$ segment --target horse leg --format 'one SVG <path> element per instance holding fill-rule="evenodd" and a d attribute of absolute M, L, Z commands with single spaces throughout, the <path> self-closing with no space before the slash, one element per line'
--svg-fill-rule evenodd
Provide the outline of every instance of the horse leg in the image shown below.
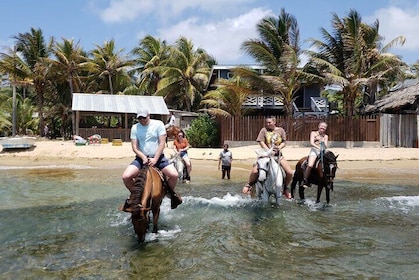
<path fill-rule="evenodd" d="M 291 197 L 294 198 L 294 193 L 298 180 L 296 177 L 296 176 L 294 173 L 293 179 L 291 185 Z"/>
<path fill-rule="evenodd" d="M 330 188 L 326 187 L 325 189 L 326 193 L 326 201 L 328 205 L 330 201 Z"/>
<path fill-rule="evenodd" d="M 316 203 L 319 203 L 320 201 L 320 199 L 323 187 L 323 184 L 319 183 L 318 186 L 317 190 L 317 194 Z"/>
<path fill-rule="evenodd" d="M 299 184 L 299 194 L 300 200 L 305 200 L 305 195 L 304 193 L 305 189 L 301 183 L 300 181 Z"/>
<path fill-rule="evenodd" d="M 153 208 L 152 213 L 153 211 L 153 229 L 152 233 L 157 234 L 158 232 L 158 222 L 160 211 L 160 205 L 159 207 Z"/>

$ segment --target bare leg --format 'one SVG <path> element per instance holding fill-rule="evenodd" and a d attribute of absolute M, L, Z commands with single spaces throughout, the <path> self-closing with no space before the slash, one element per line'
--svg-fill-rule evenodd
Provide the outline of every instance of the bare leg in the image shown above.
<path fill-rule="evenodd" d="M 136 166 L 132 165 L 129 165 L 125 170 L 122 175 L 122 179 L 124 184 L 131 193 L 134 187 L 134 183 L 133 178 L 138 174 L 139 170 Z"/>
<path fill-rule="evenodd" d="M 254 165 L 252 170 L 249 176 L 249 178 L 248 182 L 243 188 L 242 192 L 246 194 L 250 194 L 252 186 L 255 184 L 258 178 L 258 170 L 257 165 Z"/>
<path fill-rule="evenodd" d="M 293 176 L 292 170 L 287 160 L 283 157 L 282 157 L 280 161 L 280 163 L 286 174 L 285 181 L 285 185 L 283 190 L 283 194 L 289 199 L 291 199 L 291 195 L 289 191 L 288 190 L 288 186 L 290 183 L 292 179 L 292 174 Z"/>
<path fill-rule="evenodd" d="M 191 166 L 191 162 L 188 156 L 184 156 L 186 157 L 183 157 L 186 167 L 188 175 L 187 173 L 187 180 L 190 180 Z"/>
<path fill-rule="evenodd" d="M 178 180 L 178 175 L 177 171 L 173 165 L 169 165 L 162 169 L 163 174 L 165 175 L 167 179 L 167 183 L 169 188 L 169 192 L 171 196 L 171 208 L 174 209 L 179 205 L 182 203 L 182 198 L 175 192 L 175 188 Z"/>
<path fill-rule="evenodd" d="M 309 182 L 308 184 L 308 179 L 311 173 L 312 168 L 314 165 L 316 158 L 316 156 L 309 156 L 308 159 L 308 163 L 306 168 L 304 172 L 304 176 L 303 185 L 304 188 L 310 187 Z"/>

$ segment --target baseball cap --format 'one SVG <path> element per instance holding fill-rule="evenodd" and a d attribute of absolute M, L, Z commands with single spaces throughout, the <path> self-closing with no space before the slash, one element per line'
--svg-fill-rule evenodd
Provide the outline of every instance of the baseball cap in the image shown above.
<path fill-rule="evenodd" d="M 146 108 L 139 108 L 137 111 L 137 118 L 142 117 L 147 117 L 148 114 L 149 116 L 149 110 Z"/>

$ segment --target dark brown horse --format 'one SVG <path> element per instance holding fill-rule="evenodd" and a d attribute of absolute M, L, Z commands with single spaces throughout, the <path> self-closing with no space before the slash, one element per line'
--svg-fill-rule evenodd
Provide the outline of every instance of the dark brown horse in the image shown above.
<path fill-rule="evenodd" d="M 153 233 L 158 233 L 158 222 L 160 211 L 160 207 L 163 199 L 166 194 L 166 188 L 163 183 L 162 176 L 158 170 L 152 167 L 145 165 L 139 172 L 139 173 L 134 179 L 134 188 L 129 199 L 121 210 L 132 213 L 131 217 L 133 226 L 139 242 L 144 242 L 146 233 L 147 233 L 150 221 L 149 212 L 151 209 L 153 217 Z"/>
<path fill-rule="evenodd" d="M 315 164 L 312 169 L 311 174 L 308 179 L 308 183 L 317 185 L 317 194 L 316 203 L 320 203 L 321 194 L 324 187 L 326 190 L 326 200 L 328 204 L 330 201 L 330 192 L 333 188 L 334 180 L 337 168 L 337 157 L 330 151 L 324 151 L 326 152 L 317 159 Z M 291 186 L 291 195 L 294 199 L 294 192 L 298 181 L 299 189 L 299 197 L 303 202 L 305 198 L 304 191 L 305 190 L 302 183 L 304 178 L 304 171 L 307 164 L 307 157 L 303 157 L 296 165 L 295 172 L 293 176 L 293 180 Z"/>

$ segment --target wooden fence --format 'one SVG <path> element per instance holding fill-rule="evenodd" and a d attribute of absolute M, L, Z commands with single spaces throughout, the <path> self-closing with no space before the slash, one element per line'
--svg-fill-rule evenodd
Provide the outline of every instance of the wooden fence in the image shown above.
<path fill-rule="evenodd" d="M 381 128 L 380 133 L 380 145 L 387 147 L 409 147 L 418 148 L 419 145 L 418 140 L 419 136 L 418 129 L 419 116 L 415 114 L 384 114 L 381 116 L 380 123 Z"/>
<path fill-rule="evenodd" d="M 317 130 L 319 122 L 324 121 L 328 124 L 327 132 L 330 141 L 380 141 L 380 116 L 372 116 L 356 118 L 342 117 L 329 117 L 320 119 L 316 118 L 299 118 L 295 119 L 290 117 L 276 116 L 277 121 L 277 125 L 282 126 L 287 132 L 287 140 L 292 141 L 309 141 L 309 135 L 312 130 Z M 217 122 L 219 126 L 221 144 L 225 141 L 255 141 L 260 130 L 265 124 L 265 116 L 245 116 L 238 118 L 232 117 L 230 118 L 218 117 Z"/>

